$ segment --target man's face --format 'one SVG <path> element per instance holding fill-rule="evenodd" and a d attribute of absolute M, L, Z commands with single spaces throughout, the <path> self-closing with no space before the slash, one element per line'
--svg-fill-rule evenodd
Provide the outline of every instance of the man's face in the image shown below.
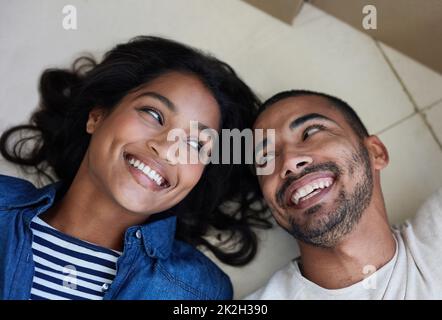
<path fill-rule="evenodd" d="M 352 230 L 371 201 L 373 189 L 373 176 L 369 153 L 363 141 L 359 139 L 341 113 L 326 99 L 318 96 L 301 96 L 284 99 L 268 107 L 258 118 L 254 126 L 255 129 L 275 129 L 275 138 L 266 140 L 267 148 L 260 148 L 261 141 L 257 141 L 257 162 L 266 165 L 260 160 L 274 161 L 275 170 L 271 174 L 257 176 L 265 198 L 277 222 L 297 239 L 311 245 L 323 247 L 334 247 L 341 238 Z M 274 149 L 274 153 L 266 155 L 266 149 Z"/>

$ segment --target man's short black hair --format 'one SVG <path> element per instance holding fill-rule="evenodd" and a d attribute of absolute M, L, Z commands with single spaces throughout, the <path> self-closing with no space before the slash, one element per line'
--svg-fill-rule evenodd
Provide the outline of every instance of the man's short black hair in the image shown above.
<path fill-rule="evenodd" d="M 268 99 L 260 106 L 259 113 L 262 113 L 265 109 L 279 101 L 289 98 L 303 96 L 317 96 L 322 97 L 328 100 L 332 105 L 334 107 L 343 114 L 343 116 L 359 138 L 362 139 L 369 136 L 368 131 L 353 108 L 344 101 L 334 96 L 328 94 L 306 90 L 290 90 L 278 93 Z"/>

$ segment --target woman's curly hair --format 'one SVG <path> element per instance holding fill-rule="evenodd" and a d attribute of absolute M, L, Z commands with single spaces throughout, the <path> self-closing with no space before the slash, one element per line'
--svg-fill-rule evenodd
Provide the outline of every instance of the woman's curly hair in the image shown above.
<path fill-rule="evenodd" d="M 91 57 L 81 57 L 74 62 L 71 69 L 46 69 L 40 79 L 40 101 L 38 109 L 33 113 L 28 124 L 14 126 L 6 130 L 0 137 L 0 152 L 7 161 L 20 165 L 26 172 L 30 167 L 40 180 L 61 181 L 67 188 L 72 182 L 90 143 L 90 136 L 85 129 L 89 113 L 94 106 L 100 106 L 111 110 L 131 91 L 165 73 L 175 71 L 197 76 L 213 94 L 221 109 L 221 129 L 240 129 L 251 128 L 259 105 L 259 100 L 248 86 L 238 77 L 230 66 L 207 54 L 180 43 L 162 38 L 149 36 L 138 36 L 126 43 L 118 45 L 105 54 L 103 61 L 98 64 Z M 257 241 L 253 227 L 267 228 L 271 226 L 266 208 L 262 201 L 256 178 L 243 160 L 240 164 L 206 164 L 203 176 L 188 196 L 171 210 L 177 215 L 177 238 L 193 245 L 207 247 L 222 262 L 237 266 L 246 264 L 256 255 Z M 17 132 L 21 134 L 18 140 L 10 141 Z M 218 237 L 207 237 L 216 230 Z"/>

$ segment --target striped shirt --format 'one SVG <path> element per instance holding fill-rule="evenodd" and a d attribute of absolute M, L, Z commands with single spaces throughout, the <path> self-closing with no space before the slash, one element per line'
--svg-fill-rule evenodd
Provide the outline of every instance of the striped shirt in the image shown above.
<path fill-rule="evenodd" d="M 67 235 L 57 230 L 36 216 L 31 223 L 33 234 L 32 250 L 35 269 L 31 291 L 31 300 L 102 300 L 105 292 L 114 279 L 116 272 L 116 264 L 121 252 L 101 247 L 96 245 Z"/>

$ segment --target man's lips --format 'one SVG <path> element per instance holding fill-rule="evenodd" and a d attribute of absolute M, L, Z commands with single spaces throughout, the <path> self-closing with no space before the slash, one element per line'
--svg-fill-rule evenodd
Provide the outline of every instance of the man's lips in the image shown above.
<path fill-rule="evenodd" d="M 330 172 L 318 172 L 314 173 L 308 174 L 294 181 L 287 189 L 284 196 L 284 204 L 288 207 L 294 207 L 298 209 L 306 208 L 318 202 L 324 196 L 328 193 L 334 184 L 336 178 L 334 174 Z"/>

